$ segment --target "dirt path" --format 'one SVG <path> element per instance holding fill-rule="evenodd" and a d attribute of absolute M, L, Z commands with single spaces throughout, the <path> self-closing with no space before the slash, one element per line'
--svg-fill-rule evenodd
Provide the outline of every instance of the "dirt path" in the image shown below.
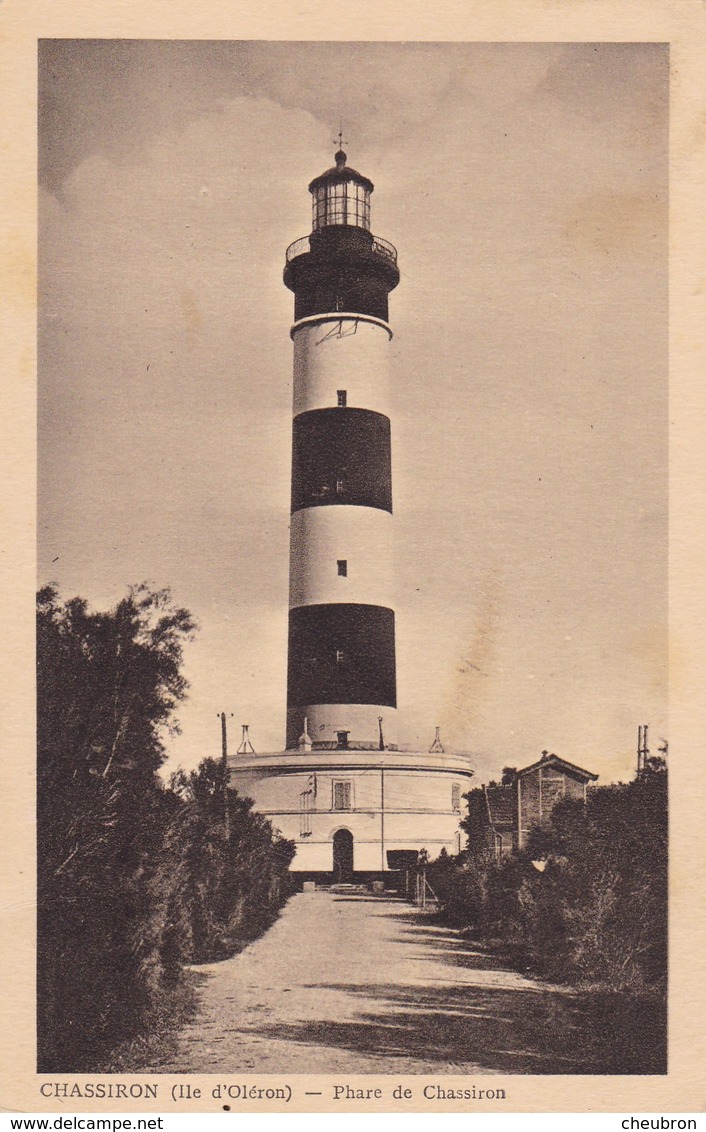
<path fill-rule="evenodd" d="M 435 925 L 415 908 L 395 899 L 316 893 L 295 895 L 269 932 L 233 959 L 200 968 L 200 1012 L 181 1034 L 175 1057 L 166 1063 L 144 1067 L 144 1071 L 295 1073 L 420 1073 L 428 1071 L 464 1073 L 583 1073 L 600 1071 L 584 1049 L 580 1017 L 572 995 L 509 970 L 449 929 Z"/>

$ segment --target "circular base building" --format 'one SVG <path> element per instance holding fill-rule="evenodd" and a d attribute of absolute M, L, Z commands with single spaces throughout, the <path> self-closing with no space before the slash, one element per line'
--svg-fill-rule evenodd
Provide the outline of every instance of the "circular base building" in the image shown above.
<path fill-rule="evenodd" d="M 383 750 L 330 749 L 305 751 L 293 750 L 267 755 L 237 755 L 229 758 L 232 783 L 242 795 L 252 798 L 256 807 L 283 835 L 296 843 L 296 856 L 290 868 L 299 878 L 338 883 L 383 879 L 403 867 L 424 848 L 432 859 L 444 848 L 450 855 L 461 851 L 460 819 L 463 794 L 469 790 L 473 773 L 464 755 Z"/>

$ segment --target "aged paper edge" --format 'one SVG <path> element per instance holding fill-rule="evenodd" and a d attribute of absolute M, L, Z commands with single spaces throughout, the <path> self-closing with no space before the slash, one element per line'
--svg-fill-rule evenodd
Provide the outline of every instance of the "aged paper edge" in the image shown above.
<path fill-rule="evenodd" d="M 699 710 L 704 632 L 702 544 L 704 400 L 703 381 L 703 234 L 699 216 L 704 184 L 706 6 L 694 0 L 610 2 L 480 3 L 400 6 L 388 0 L 354 8 L 336 3 L 298 9 L 281 0 L 264 4 L 204 1 L 198 6 L 149 0 L 136 5 L 59 0 L 6 0 L 0 9 L 0 55 L 5 115 L 2 160 L 3 336 L 7 393 L 2 451 L 5 489 L 3 574 L 7 620 L 3 667 L 3 826 L 7 836 L 2 924 L 3 970 L 6 980 L 0 1110 L 85 1112 L 222 1111 L 222 1101 L 210 1097 L 219 1077 L 188 1075 L 188 1082 L 202 1090 L 200 1101 L 171 1101 L 172 1085 L 185 1083 L 185 1075 L 114 1078 L 123 1081 L 160 1082 L 158 1100 L 45 1100 L 38 1094 L 43 1078 L 35 1073 L 34 994 L 34 683 L 36 308 L 36 51 L 38 38 L 430 40 L 557 42 L 666 42 L 671 54 L 670 171 L 671 403 L 670 510 L 670 666 L 671 836 L 669 1073 L 663 1077 L 581 1077 L 494 1076 L 492 1084 L 507 1091 L 505 1103 L 474 1101 L 472 1111 L 535 1112 L 683 1112 L 703 1109 L 703 963 L 706 919 L 702 891 L 704 777 L 700 765 Z M 419 1099 L 425 1075 L 345 1077 L 346 1083 L 384 1090 L 382 1101 L 336 1103 L 336 1111 L 453 1111 L 451 1105 Z M 283 1076 L 294 1089 L 291 1102 L 240 1101 L 234 1111 L 331 1111 L 331 1077 Z M 238 1082 L 265 1088 L 276 1083 L 273 1077 L 237 1074 Z M 395 1102 L 390 1094 L 395 1083 L 413 1088 L 414 1101 Z M 76 1083 L 96 1078 L 78 1075 L 61 1078 Z M 450 1087 L 468 1079 L 443 1078 Z M 311 1090 L 322 1090 L 322 1097 L 304 1097 Z"/>

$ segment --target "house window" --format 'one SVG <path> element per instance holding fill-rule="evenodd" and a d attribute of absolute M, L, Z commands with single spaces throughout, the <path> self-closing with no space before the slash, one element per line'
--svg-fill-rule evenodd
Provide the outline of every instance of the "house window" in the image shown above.
<path fill-rule="evenodd" d="M 337 390 L 337 403 L 338 407 L 347 407 L 347 390 Z"/>
<path fill-rule="evenodd" d="M 347 577 L 347 560 L 337 560 L 337 568 L 338 576 Z"/>
<path fill-rule="evenodd" d="M 344 494 L 345 490 L 344 481 L 341 479 L 336 479 L 336 494 L 340 495 Z"/>
<path fill-rule="evenodd" d="M 451 790 L 451 794 L 452 810 L 459 813 L 461 808 L 460 803 L 460 784 L 453 783 Z"/>
<path fill-rule="evenodd" d="M 348 811 L 352 809 L 352 785 L 350 781 L 337 781 L 333 783 L 333 809 L 340 811 Z"/>

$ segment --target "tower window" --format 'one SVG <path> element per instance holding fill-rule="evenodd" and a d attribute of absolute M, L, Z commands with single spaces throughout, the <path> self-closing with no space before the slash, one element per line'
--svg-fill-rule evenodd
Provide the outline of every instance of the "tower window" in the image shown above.
<path fill-rule="evenodd" d="M 452 784 L 452 810 L 455 812 L 460 812 L 460 784 Z"/>
<path fill-rule="evenodd" d="M 337 403 L 338 407 L 347 407 L 347 390 L 337 390 Z"/>
<path fill-rule="evenodd" d="M 338 665 L 342 664 L 344 660 L 344 652 L 340 649 L 336 649 L 335 657 L 337 666 Z"/>
<path fill-rule="evenodd" d="M 347 560 L 337 560 L 337 568 L 338 576 L 345 577 L 347 576 Z"/>

